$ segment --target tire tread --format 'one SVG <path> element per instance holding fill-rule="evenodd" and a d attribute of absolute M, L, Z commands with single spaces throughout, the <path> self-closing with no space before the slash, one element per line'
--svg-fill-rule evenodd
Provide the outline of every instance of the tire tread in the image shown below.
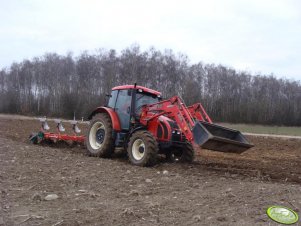
<path fill-rule="evenodd" d="M 158 151 L 159 151 L 159 147 L 157 142 L 154 136 L 149 132 L 145 130 L 140 130 L 133 133 L 129 140 L 129 144 L 127 150 L 129 159 L 132 164 L 140 166 L 152 166 L 156 164 L 156 160 Z M 141 161 L 136 161 L 132 155 L 132 146 L 134 142 L 134 141 L 139 138 L 144 141 L 147 148 L 147 151 Z"/>
<path fill-rule="evenodd" d="M 89 129 L 87 133 L 86 139 L 87 153 L 89 156 L 98 157 L 108 158 L 111 157 L 114 151 L 114 139 L 112 134 L 113 130 L 111 119 L 106 113 L 97 113 L 92 117 Z M 91 152 L 90 149 L 92 149 L 92 148 L 89 143 L 89 133 L 94 121 L 100 120 L 105 124 L 106 130 L 106 137 L 107 135 L 110 136 L 106 139 L 105 139 L 102 150 L 100 150 L 96 153 Z"/>

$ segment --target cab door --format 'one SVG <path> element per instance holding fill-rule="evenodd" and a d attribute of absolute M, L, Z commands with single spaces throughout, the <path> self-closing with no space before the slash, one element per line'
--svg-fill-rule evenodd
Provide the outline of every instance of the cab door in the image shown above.
<path fill-rule="evenodd" d="M 132 98 L 130 90 L 119 90 L 115 107 L 115 110 L 117 114 L 118 115 L 122 130 L 129 130 L 130 124 L 130 120 L 131 104 L 131 100 Z"/>

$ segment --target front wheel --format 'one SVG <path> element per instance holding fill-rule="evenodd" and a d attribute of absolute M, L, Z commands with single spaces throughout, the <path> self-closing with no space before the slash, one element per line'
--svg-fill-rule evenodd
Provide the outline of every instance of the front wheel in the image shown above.
<path fill-rule="evenodd" d="M 127 150 L 129 159 L 132 164 L 140 166 L 151 166 L 155 164 L 157 156 L 158 150 L 158 144 L 154 136 L 149 132 L 144 130 L 140 130 L 133 133 L 130 139 Z"/>
<path fill-rule="evenodd" d="M 185 162 L 189 163 L 193 162 L 195 155 L 194 149 L 191 143 L 187 142 L 184 144 L 179 148 L 175 148 L 167 151 L 166 153 L 166 157 L 167 161 L 172 162 L 180 162 L 185 163 Z"/>

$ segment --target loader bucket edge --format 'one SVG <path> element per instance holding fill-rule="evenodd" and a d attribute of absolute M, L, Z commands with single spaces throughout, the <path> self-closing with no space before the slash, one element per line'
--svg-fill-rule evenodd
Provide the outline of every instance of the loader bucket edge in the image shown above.
<path fill-rule="evenodd" d="M 205 122 L 198 121 L 195 125 L 193 129 L 194 142 L 203 148 L 215 151 L 237 153 L 242 153 L 255 145 L 250 144 L 241 132 L 236 130 L 213 124 Z"/>

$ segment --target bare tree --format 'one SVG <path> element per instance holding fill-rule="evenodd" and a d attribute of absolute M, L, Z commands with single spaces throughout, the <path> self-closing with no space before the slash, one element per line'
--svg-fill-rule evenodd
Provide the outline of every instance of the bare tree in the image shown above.
<path fill-rule="evenodd" d="M 86 51 L 74 58 L 71 52 L 64 56 L 53 53 L 48 53 L 40 57 L 36 57 L 31 60 L 25 60 L 20 63 L 14 63 L 8 68 L 0 69 L 0 112 L 34 115 L 42 115 L 59 116 L 71 118 L 74 112 L 79 116 L 86 116 L 96 107 L 105 103 L 105 94 L 110 92 L 111 87 L 118 85 L 136 83 L 162 91 L 165 97 L 180 95 L 188 105 L 200 101 L 215 121 L 220 121 L 268 124 L 289 125 L 301 126 L 301 82 L 284 79 L 278 79 L 271 75 L 252 75 L 246 72 L 239 72 L 231 68 L 220 65 L 198 63 L 190 64 L 187 56 L 183 54 L 176 54 L 171 50 L 159 51 L 152 47 L 148 51 L 141 52 L 139 45 L 135 44 L 124 50 L 119 54 L 113 49 L 108 50 L 101 49 L 92 54 Z"/>

